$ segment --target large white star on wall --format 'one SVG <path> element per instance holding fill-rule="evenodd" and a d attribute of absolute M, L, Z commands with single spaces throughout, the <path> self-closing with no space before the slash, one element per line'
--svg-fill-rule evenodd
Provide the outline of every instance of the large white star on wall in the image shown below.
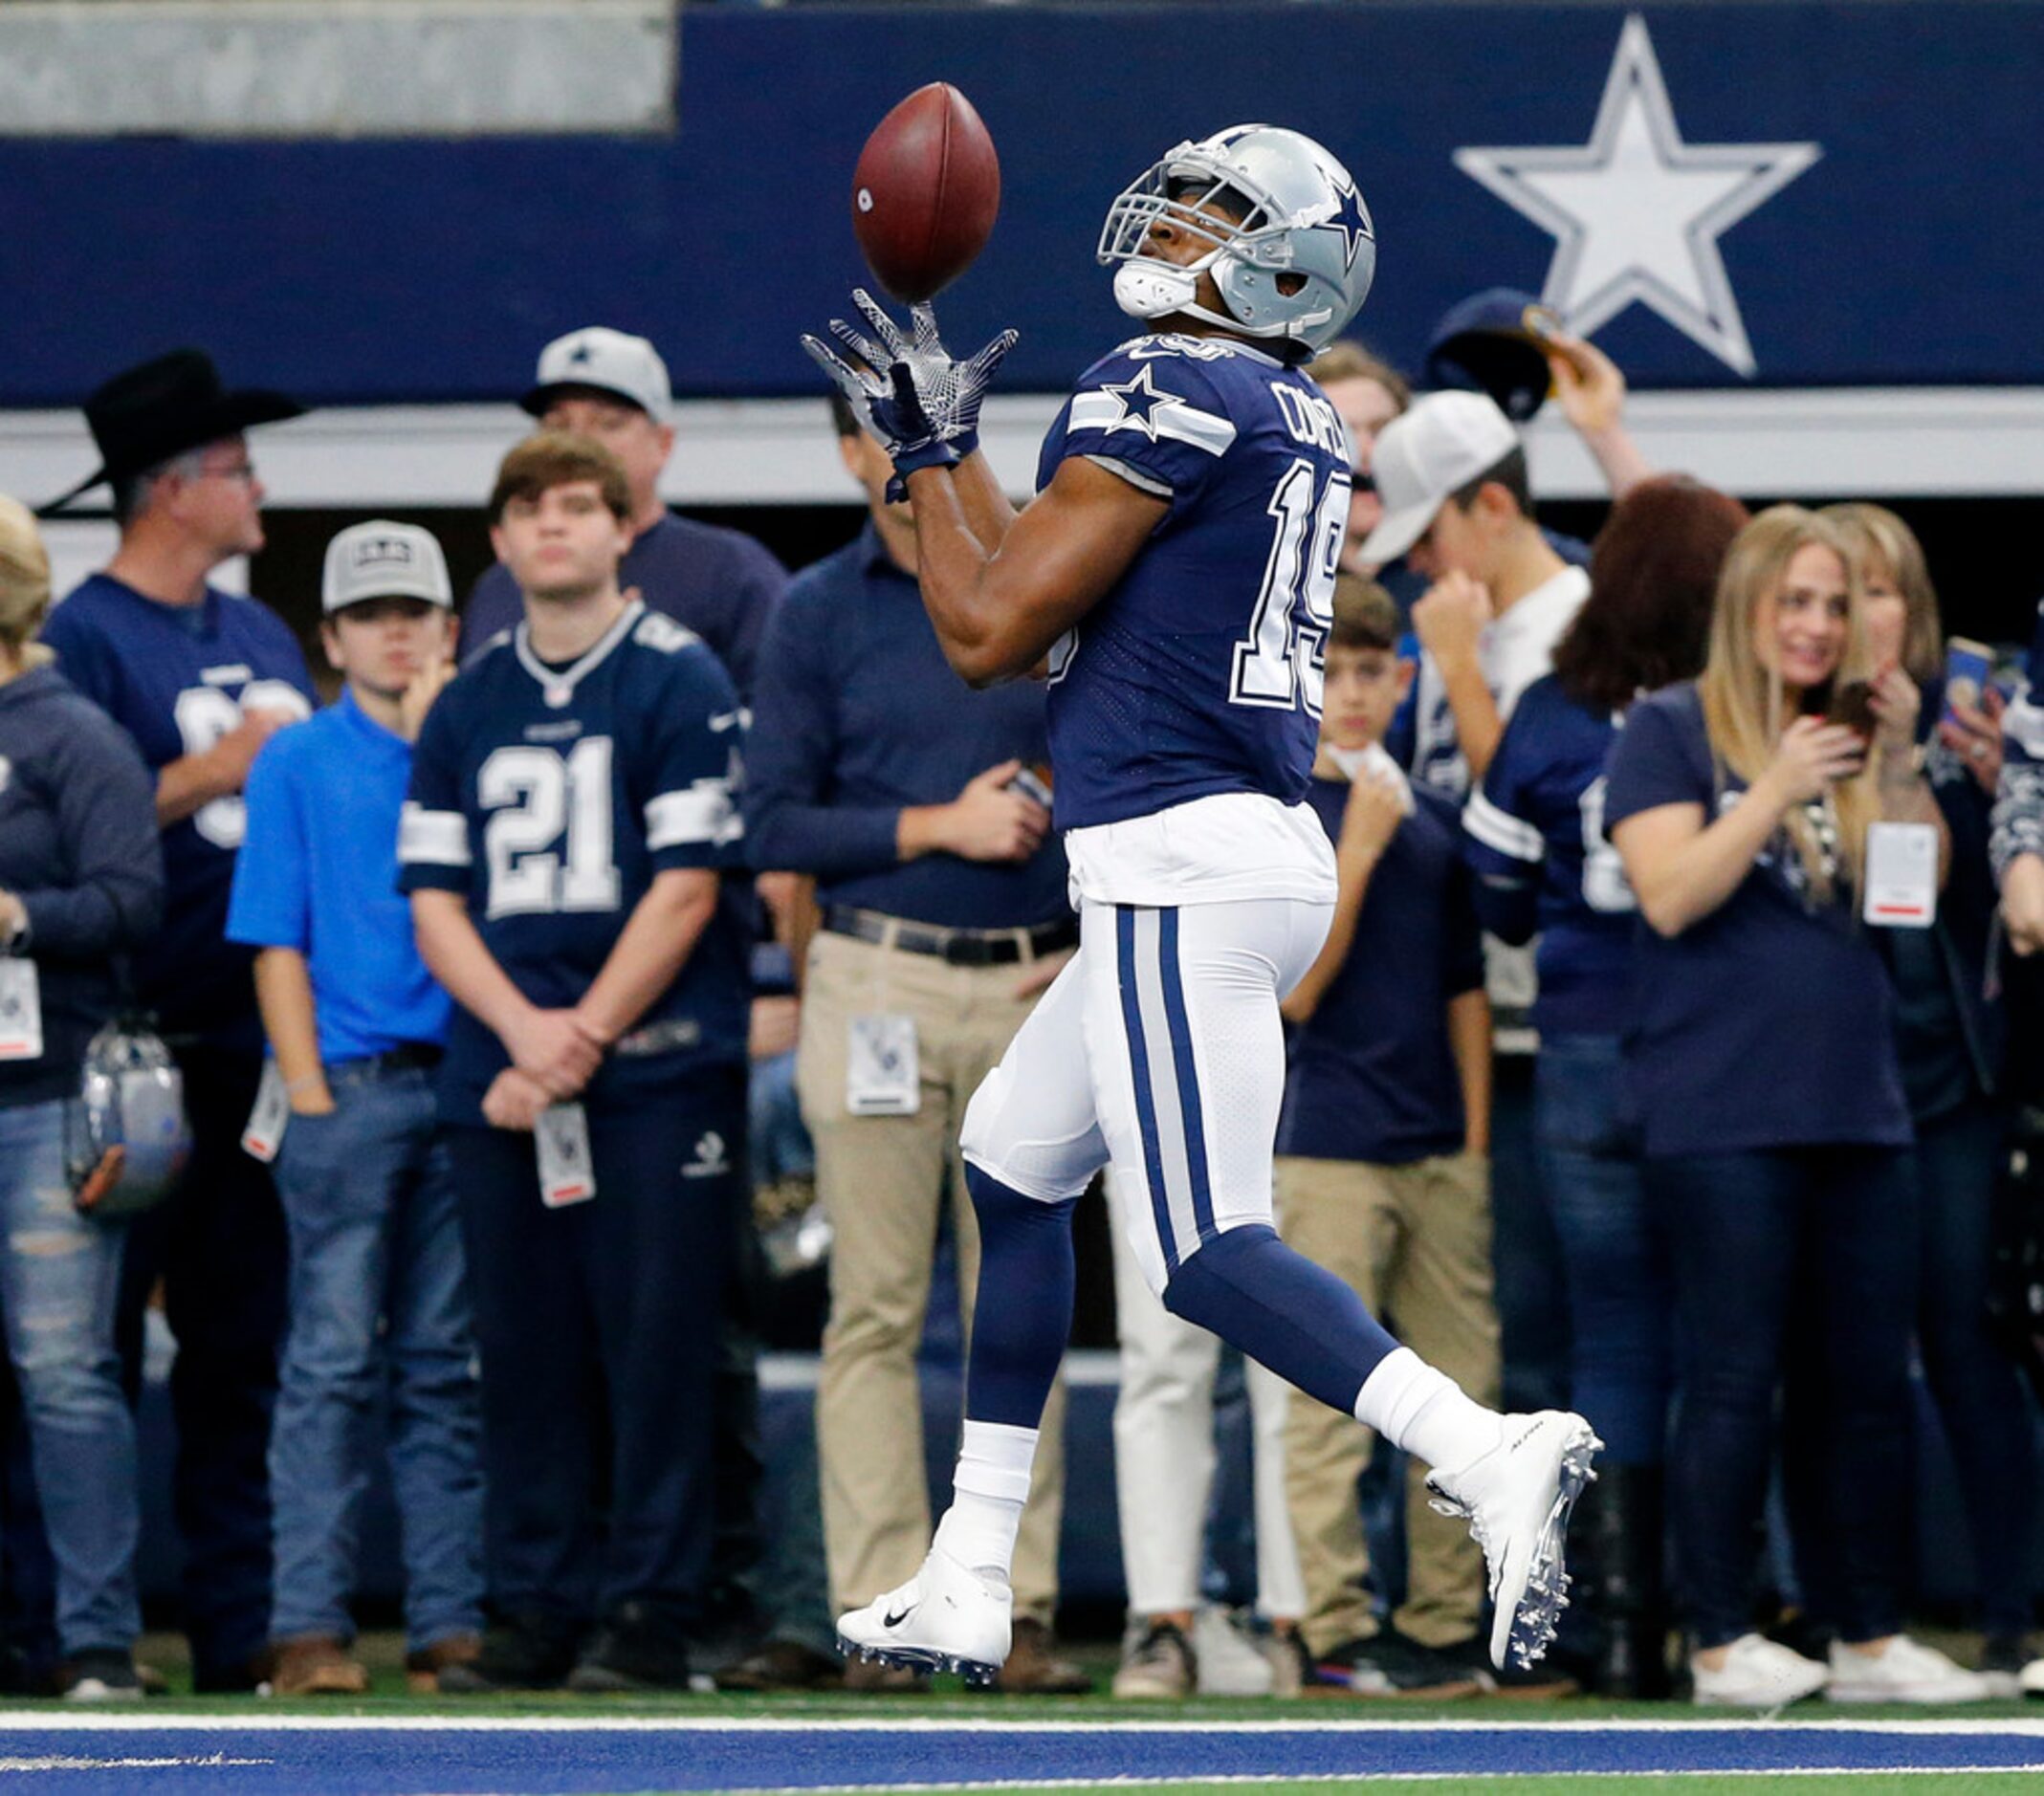
<path fill-rule="evenodd" d="M 1645 20 L 1633 14 L 1624 23 L 1589 143 L 1580 147 L 1459 148 L 1456 165 L 1557 239 L 1543 296 L 1577 333 L 1591 334 L 1637 299 L 1741 375 L 1754 374 L 1757 364 L 1718 247 L 1719 236 L 1819 160 L 1818 143 L 1687 144 L 1681 140 Z"/>

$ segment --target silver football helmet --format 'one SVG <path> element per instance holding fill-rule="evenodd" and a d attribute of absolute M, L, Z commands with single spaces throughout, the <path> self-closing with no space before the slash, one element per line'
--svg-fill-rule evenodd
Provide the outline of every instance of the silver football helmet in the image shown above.
<path fill-rule="evenodd" d="M 1232 127 L 1200 142 L 1182 142 L 1118 196 L 1108 212 L 1096 252 L 1102 265 L 1120 264 L 1113 280 L 1116 301 L 1129 315 L 1146 319 L 1180 312 L 1252 337 L 1289 339 L 1316 352 L 1333 339 L 1360 309 L 1374 275 L 1375 248 L 1372 222 L 1352 177 L 1322 145 L 1292 130 L 1258 124 Z M 1148 230 L 1162 217 L 1214 245 L 1199 260 L 1182 268 L 1143 252 Z M 1204 309 L 1195 301 L 1198 274 L 1211 271 L 1226 314 Z M 1302 277 L 1295 292 L 1282 291 L 1286 274 Z M 1208 206 L 1215 201 L 1241 217 L 1233 220 Z"/>

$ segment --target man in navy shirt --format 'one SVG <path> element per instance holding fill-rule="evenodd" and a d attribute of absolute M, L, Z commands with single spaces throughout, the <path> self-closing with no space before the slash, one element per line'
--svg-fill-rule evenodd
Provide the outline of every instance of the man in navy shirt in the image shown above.
<path fill-rule="evenodd" d="M 964 1104 L 1031 1009 L 1050 958 L 1077 940 L 1037 769 L 1047 759 L 1043 689 L 1025 684 L 976 695 L 948 667 L 918 596 L 913 513 L 885 500 L 890 463 L 841 404 L 835 410 L 845 465 L 867 490 L 870 519 L 855 542 L 797 577 L 766 640 L 750 750 L 747 811 L 754 865 L 815 876 L 823 925 L 809 951 L 797 1073 L 804 1115 L 816 1145 L 819 1194 L 833 1223 L 832 1303 L 817 1405 L 826 1549 L 838 1609 L 855 1607 L 910 1577 L 922 1558 L 929 1528 L 915 1365 L 948 1172 L 963 1303 L 974 1290 L 978 1238 L 953 1148 Z M 1063 1487 L 1061 1388 L 1048 1416 L 1024 1515 L 1015 1573 L 1017 1645 L 1002 1674 L 1003 1688 L 1042 1691 L 1088 1687 L 1049 1651 Z M 912 1676 L 857 1661 L 847 1669 L 848 1688 L 890 1688 Z M 891 1049 L 899 1083 L 881 1076 Z"/>
<path fill-rule="evenodd" d="M 1319 749 L 1308 798 L 1335 847 L 1340 889 L 1326 947 L 1281 1008 L 1293 1028 L 1276 1165 L 1278 1218 L 1286 1242 L 1351 1282 L 1372 1310 L 1396 1314 L 1402 1337 L 1481 1402 L 1497 1400 L 1499 1334 L 1491 1289 L 1488 1186 L 1489 1026 L 1481 937 L 1453 802 L 1409 781 L 1382 748 L 1383 734 L 1414 673 L 1396 657 L 1396 606 L 1383 590 L 1345 576 L 1337 585 Z M 1375 1630 L 1355 1489 L 1370 1445 L 1358 1422 L 1322 1404 L 1295 1398 L 1286 1437 L 1286 1477 L 1307 1594 L 1304 1634 L 1324 1675 L 1364 1695 L 1462 1694 L 1500 1676 L 1486 1664 L 1478 1632 L 1484 1597 L 1483 1556 L 1465 1529 L 1430 1508 L 1422 1467 L 1407 1460 L 1408 1593 L 1384 1629 Z"/>
<path fill-rule="evenodd" d="M 247 841 L 235 871 L 229 935 L 256 948 L 255 983 L 275 1061 L 274 1099 L 250 1132 L 254 1150 L 274 1153 L 292 1245 L 291 1316 L 270 1452 L 276 1565 L 272 1627 L 276 1695 L 365 1694 L 369 1675 L 348 1653 L 357 1545 L 372 1467 L 365 1424 L 387 1390 L 389 1460 L 403 1524 L 409 1664 L 416 1682 L 431 1689 L 443 1665 L 473 1659 L 481 1642 L 483 1499 L 478 1399 L 456 1204 L 429 1080 L 447 1030 L 450 1001 L 422 963 L 397 877 L 397 835 L 419 723 L 451 670 L 451 591 L 439 543 L 422 527 L 376 520 L 344 530 L 328 545 L 322 587 L 324 650 L 346 683 L 339 703 L 270 742 L 250 771 Z"/>
<path fill-rule="evenodd" d="M 544 427 L 591 437 L 612 450 L 626 469 L 631 493 L 630 540 L 620 568 L 620 585 L 656 611 L 688 626 L 721 658 L 743 698 L 752 693 L 760 641 L 786 582 L 785 571 L 769 552 L 740 532 L 697 522 L 670 513 L 659 493 L 659 482 L 675 442 L 668 369 L 652 344 L 644 339 L 593 325 L 552 340 L 540 354 L 536 383 L 519 402 Z M 472 591 L 464 616 L 466 659 L 472 661 L 521 618 L 520 597 L 512 572 L 500 562 L 485 571 Z"/>
<path fill-rule="evenodd" d="M 494 544 L 525 593 L 526 620 L 442 692 L 420 733 L 398 854 L 425 961 L 456 1001 L 438 1085 L 463 1219 L 483 1378 L 490 1591 L 503 1623 L 475 1664 L 442 1670 L 442 1690 L 556 1686 L 596 1691 L 688 1687 L 688 1636 L 701 1627 L 712 1564 L 714 1379 L 731 1226 L 744 1191 L 748 892 L 721 877 L 738 866 L 739 700 L 722 666 L 689 630 L 620 593 L 617 565 L 630 538 L 630 494 L 617 458 L 589 440 L 546 431 L 507 455 L 491 504 Z M 593 1478 L 600 1441 L 608 1445 L 605 1488 Z"/>
<path fill-rule="evenodd" d="M 123 1270 L 121 1332 L 133 1377 L 138 1375 L 143 1303 L 161 1273 L 168 1323 L 180 1345 L 170 1385 L 180 1437 L 176 1507 L 185 1535 L 185 1616 L 199 1690 L 252 1690 L 264 1674 L 271 1567 L 267 1452 L 287 1275 L 284 1229 L 270 1173 L 238 1146 L 260 1079 L 262 1036 L 250 972 L 253 952 L 226 936 L 230 887 L 246 822 L 242 788 L 254 754 L 280 726 L 309 715 L 313 695 L 301 652 L 290 628 L 264 605 L 209 584 L 212 569 L 262 549 L 261 490 L 242 434 L 249 427 L 296 415 L 299 407 L 277 393 L 224 390 L 209 358 L 181 350 L 115 377 L 86 401 L 86 414 L 105 465 L 90 481 L 109 480 L 121 541 L 113 561 L 60 603 L 43 633 L 67 678 L 130 733 L 154 777 L 166 878 L 164 929 L 131 963 L 136 996 L 155 1013 L 181 1063 L 195 1148 L 178 1194 L 133 1226 Z"/>

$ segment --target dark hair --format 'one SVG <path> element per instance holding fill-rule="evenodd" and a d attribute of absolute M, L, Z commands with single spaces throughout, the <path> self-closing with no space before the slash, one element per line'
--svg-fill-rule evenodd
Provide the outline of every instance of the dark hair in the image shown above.
<path fill-rule="evenodd" d="M 1375 581 L 1346 572 L 1337 576 L 1332 602 L 1333 620 L 1328 640 L 1329 646 L 1353 650 L 1395 650 L 1399 638 L 1399 621 L 1396 606 L 1390 594 Z"/>
<path fill-rule="evenodd" d="M 488 517 L 493 527 L 500 522 L 507 505 L 514 500 L 536 501 L 555 487 L 587 481 L 597 483 L 605 505 L 621 522 L 628 522 L 633 513 L 626 470 L 612 451 L 589 438 L 565 432 L 540 430 L 516 446 L 502 460 L 489 503 Z"/>
<path fill-rule="evenodd" d="M 1569 696 L 1587 706 L 1619 711 L 1638 694 L 1696 676 L 1703 667 L 1715 593 L 1725 556 L 1750 515 L 1737 499 L 1686 476 L 1669 474 L 1638 483 L 1615 505 L 1593 548 L 1590 596 L 1554 649 L 1553 668 Z"/>
<path fill-rule="evenodd" d="M 1466 512 L 1472 507 L 1482 488 L 1489 484 L 1499 484 L 1506 488 L 1521 516 L 1530 518 L 1533 512 L 1526 454 L 1522 446 L 1516 446 L 1494 465 L 1450 494 L 1450 498 L 1460 511 Z"/>
<path fill-rule="evenodd" d="M 841 440 L 861 435 L 861 426 L 848 401 L 840 388 L 833 384 L 827 396 L 831 418 L 836 434 Z"/>
<path fill-rule="evenodd" d="M 1412 400 L 1411 386 L 1400 373 L 1352 339 L 1339 339 L 1308 361 L 1304 371 L 1320 385 L 1365 379 L 1375 382 L 1391 396 L 1398 413 L 1409 409 Z"/>

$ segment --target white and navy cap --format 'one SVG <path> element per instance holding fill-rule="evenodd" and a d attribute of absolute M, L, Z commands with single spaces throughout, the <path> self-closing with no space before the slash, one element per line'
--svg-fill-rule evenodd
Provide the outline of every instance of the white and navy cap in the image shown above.
<path fill-rule="evenodd" d="M 535 385 L 520 401 L 521 407 L 534 416 L 543 416 L 561 388 L 588 388 L 620 397 L 640 407 L 657 422 L 666 422 L 671 409 L 671 393 L 668 367 L 649 340 L 599 325 L 577 330 L 549 342 L 539 356 Z"/>
<path fill-rule="evenodd" d="M 386 597 L 411 597 L 451 610 L 452 589 L 441 545 L 429 530 L 416 525 L 378 519 L 348 527 L 331 539 L 325 554 L 321 591 L 323 614 L 330 616 L 353 604 Z"/>
<path fill-rule="evenodd" d="M 1516 432 L 1501 407 L 1485 394 L 1453 389 L 1427 394 L 1384 427 L 1375 439 L 1370 463 L 1374 484 L 1385 512 L 1358 551 L 1360 560 L 1380 567 L 1403 556 L 1430 526 L 1442 506 L 1452 495 L 1502 462 L 1520 443 Z"/>

